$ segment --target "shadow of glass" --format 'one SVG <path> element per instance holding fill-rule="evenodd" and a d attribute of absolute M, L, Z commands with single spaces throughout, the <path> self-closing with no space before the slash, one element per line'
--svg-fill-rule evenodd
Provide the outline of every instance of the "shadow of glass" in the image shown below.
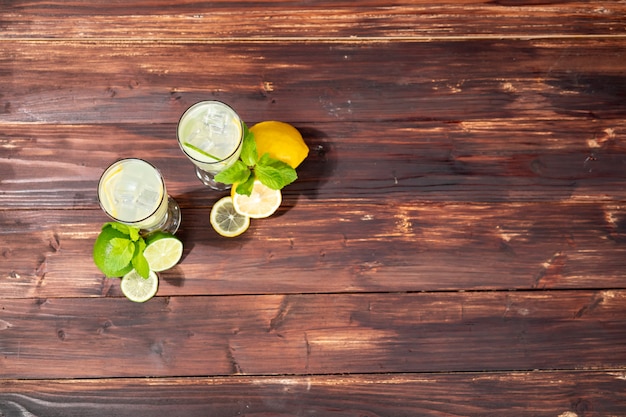
<path fill-rule="evenodd" d="M 293 183 L 286 187 L 283 193 L 283 209 L 280 211 L 283 213 L 294 207 L 301 196 L 313 200 L 318 198 L 320 190 L 335 170 L 336 164 L 333 142 L 329 140 L 327 135 L 322 131 L 312 128 L 300 127 L 296 126 L 302 135 L 305 142 L 309 148 L 309 154 L 307 157 L 297 169 L 298 179 Z"/>
<path fill-rule="evenodd" d="M 185 277 L 180 267 L 178 265 L 168 270 L 158 273 L 160 279 L 164 281 L 168 284 L 176 287 L 181 288 L 184 286 Z"/>

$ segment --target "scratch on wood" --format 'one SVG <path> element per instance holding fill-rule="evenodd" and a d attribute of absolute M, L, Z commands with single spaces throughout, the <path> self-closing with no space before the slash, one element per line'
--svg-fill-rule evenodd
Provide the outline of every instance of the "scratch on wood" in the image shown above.
<path fill-rule="evenodd" d="M 229 345 L 228 348 L 227 352 L 227 356 L 230 362 L 231 366 L 231 372 L 234 374 L 241 374 L 243 373 L 241 368 L 236 359 L 234 354 L 235 350 L 232 346 Z"/>
<path fill-rule="evenodd" d="M 306 350 L 306 352 L 305 371 L 308 372 L 309 368 L 311 352 L 311 347 L 310 343 L 308 339 L 308 335 L 305 331 L 304 334 L 304 338 Z"/>
<path fill-rule="evenodd" d="M 534 278 L 533 288 L 545 288 L 552 285 L 562 277 L 562 272 L 568 257 L 560 251 L 556 251 L 549 260 L 543 263 L 541 268 Z"/>
<path fill-rule="evenodd" d="M 287 314 L 290 308 L 288 296 L 284 296 L 282 300 L 278 311 L 276 315 L 270 320 L 270 324 L 268 329 L 268 333 L 277 330 L 281 326 L 284 321 Z"/>
<path fill-rule="evenodd" d="M 102 296 L 107 296 L 109 293 L 111 289 L 113 284 L 113 280 L 108 278 L 105 276 L 103 276 L 102 279 L 100 292 Z"/>
<path fill-rule="evenodd" d="M 52 237 L 50 238 L 49 243 L 50 247 L 52 248 L 54 252 L 58 252 L 59 251 L 61 246 L 60 241 L 58 234 L 54 233 Z"/>
<path fill-rule="evenodd" d="M 47 273 L 48 272 L 47 267 L 47 257 L 44 256 L 40 261 L 39 265 L 36 269 L 36 274 L 38 278 L 38 280 L 36 284 L 36 287 L 42 287 Z"/>
<path fill-rule="evenodd" d="M 589 313 L 596 309 L 604 300 L 603 296 L 599 294 L 595 294 L 590 302 L 586 305 L 579 309 L 575 315 L 573 316 L 576 318 L 580 318 L 584 315 Z"/>

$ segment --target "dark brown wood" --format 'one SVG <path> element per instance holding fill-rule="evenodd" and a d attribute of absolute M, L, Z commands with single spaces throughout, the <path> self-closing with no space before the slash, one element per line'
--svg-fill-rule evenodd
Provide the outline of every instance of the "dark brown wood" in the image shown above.
<path fill-rule="evenodd" d="M 349 122 L 387 122 L 392 126 L 399 122 L 438 121 L 457 124 L 490 121 L 585 120 L 590 124 L 603 120 L 623 120 L 622 102 L 626 86 L 623 70 L 624 41 L 620 38 L 589 38 L 517 40 L 484 39 L 423 41 L 261 42 L 175 42 L 147 43 L 136 41 L 26 41 L 0 42 L 0 82 L 13 87 L 2 95 L 3 122 L 82 124 L 175 123 L 189 105 L 204 99 L 220 99 L 234 106 L 248 123 L 277 118 L 293 123 Z"/>
<path fill-rule="evenodd" d="M 524 416 L 577 417 L 626 415 L 626 139 L 626 31 L 626 3 L 547 0 L 352 1 L 255 1 L 139 0 L 126 2 L 11 0 L 0 4 L 0 415 L 41 416 L 164 415 L 207 416 Z M 189 105 L 208 98 L 229 102 L 249 125 L 271 119 L 291 123 L 301 131 L 311 151 L 296 182 L 283 190 L 283 204 L 272 218 L 254 220 L 246 234 L 232 240 L 218 236 L 209 225 L 209 209 L 223 194 L 201 186 L 175 141 L 176 121 Z M 92 263 L 91 248 L 105 217 L 95 197 L 98 178 L 110 162 L 129 155 L 149 159 L 163 172 L 169 192 L 182 207 L 184 258 L 174 269 L 161 273 L 158 296 L 142 305 L 124 299 L 117 279 L 106 279 Z"/>
<path fill-rule="evenodd" d="M 0 363 L 6 378 L 82 378 L 148 376 L 265 375 L 271 374 L 288 375 L 324 374 L 534 370 L 539 369 L 619 369 L 626 362 L 626 292 L 614 290 L 590 291 L 541 292 L 472 292 L 468 293 L 283 295 L 200 297 L 160 297 L 146 304 L 133 304 L 122 298 L 40 299 L 5 300 L 0 301 L 1 321 Z"/>
<path fill-rule="evenodd" d="M 626 148 L 624 136 L 626 125 L 623 120 L 574 117 L 561 120 L 534 120 L 530 118 L 475 121 L 320 123 L 293 122 L 302 132 L 310 148 L 310 156 L 299 169 L 300 180 L 284 190 L 288 199 L 348 202 L 356 206 L 372 203 L 377 205 L 400 202 L 553 202 L 567 201 L 575 203 L 594 202 L 618 203 L 626 198 L 625 178 Z M 10 123 L 3 126 L 0 139 L 7 158 L 0 160 L 0 172 L 3 178 L 0 199 L 3 208 L 28 209 L 34 206 L 68 209 L 98 209 L 96 194 L 97 181 L 107 165 L 124 156 L 143 156 L 162 170 L 169 191 L 183 207 L 210 207 L 218 194 L 206 192 L 195 177 L 192 164 L 185 159 L 176 142 L 174 124 L 130 124 L 94 125 L 18 124 Z M 49 158 L 60 146 L 65 151 L 55 159 Z M 280 119 L 280 114 L 273 111 L 267 119 Z M 134 104 L 121 101 L 121 109 Z"/>
<path fill-rule="evenodd" d="M 164 272 L 160 295 L 300 293 L 404 291 L 611 288 L 624 288 L 622 270 L 626 256 L 626 215 L 619 205 L 590 203 L 550 204 L 477 204 L 401 202 L 391 201 L 386 205 L 323 202 L 288 194 L 280 211 L 272 218 L 254 221 L 246 234 L 236 239 L 223 238 L 213 231 L 208 218 L 209 208 L 183 208 L 183 226 L 178 234 L 186 247 L 184 261 L 173 270 Z M 117 280 L 108 280 L 96 269 L 91 256 L 91 247 L 106 217 L 100 210 L 68 211 L 47 210 L 43 212 L 21 211 L 2 213 L 0 228 L 4 236 L 12 236 L 1 244 L 3 261 L 0 267 L 0 290 L 4 298 L 97 296 L 120 295 Z"/>
<path fill-rule="evenodd" d="M 0 10 L 0 26 L 3 38 L 131 38 L 143 40 L 250 38 L 293 38 L 380 37 L 384 38 L 474 36 L 526 36 L 600 35 L 605 36 L 622 35 L 626 26 L 623 18 L 626 13 L 626 6 L 619 0 L 596 2 L 551 0 L 449 0 L 444 2 L 418 1 L 332 1 L 283 1 L 275 0 L 262 2 L 196 1 L 173 2 L 165 0 L 147 0 L 119 3 L 68 1 L 57 3 L 52 7 L 45 1 L 12 0 Z"/>
<path fill-rule="evenodd" d="M 110 415 L 134 417 L 148 417 L 157 414 L 195 416 L 269 415 L 273 416 L 320 415 L 337 417 L 356 416 L 388 417 L 437 416 L 500 416 L 504 415 L 559 417 L 622 415 L 625 400 L 626 384 L 623 371 L 544 372 L 369 375 L 185 378 L 118 379 L 27 381 L 6 380 L 0 382 L 0 403 L 6 413 L 12 412 L 16 415 L 57 415 L 83 417 Z"/>

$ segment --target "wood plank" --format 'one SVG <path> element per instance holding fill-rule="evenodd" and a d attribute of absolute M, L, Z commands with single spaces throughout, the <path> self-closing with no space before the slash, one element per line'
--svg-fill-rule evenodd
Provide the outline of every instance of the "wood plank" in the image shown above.
<path fill-rule="evenodd" d="M 178 43 L 36 41 L 0 42 L 0 84 L 11 86 L 1 96 L 2 122 L 82 124 L 89 123 L 175 123 L 188 106 L 203 99 L 218 99 L 230 103 L 246 121 L 267 120 L 275 117 L 296 123 L 429 121 L 464 122 L 506 119 L 561 120 L 577 119 L 592 120 L 623 119 L 626 82 L 624 75 L 624 47 L 622 39 L 484 40 L 413 42 L 274 42 Z M 203 63 L 201 75 L 190 62 Z"/>
<path fill-rule="evenodd" d="M 303 38 L 334 37 L 377 37 L 496 36 L 621 35 L 626 27 L 623 17 L 626 13 L 626 5 L 617 0 L 604 1 L 600 4 L 578 1 L 564 1 L 552 0 L 536 1 L 490 0 L 406 1 L 360 1 L 357 6 L 352 1 L 269 1 L 261 2 L 193 1 L 175 2 L 160 0 L 149 0 L 117 3 L 94 1 L 64 1 L 50 6 L 49 2 L 14 0 L 4 4 L 0 12 L 0 37 L 5 38 L 111 38 L 165 40 L 192 38 L 201 39 L 290 37 Z"/>
<path fill-rule="evenodd" d="M 626 268 L 626 214 L 623 204 L 572 203 L 566 204 L 493 204 L 421 203 L 416 201 L 364 204 L 348 201 L 339 203 L 323 202 L 287 195 L 283 206 L 274 217 L 254 221 L 245 235 L 235 239 L 223 238 L 215 233 L 209 223 L 208 208 L 183 208 L 183 224 L 178 234 L 185 246 L 184 258 L 174 269 L 161 273 L 160 296 L 180 295 L 408 291 L 610 288 L 624 288 L 623 272 Z M 105 279 L 93 264 L 91 249 L 101 226 L 107 219 L 100 210 L 24 211 L 0 211 L 0 292 L 3 298 L 90 297 L 121 296 L 118 279 Z"/>
<path fill-rule="evenodd" d="M 94 378 L 113 377 L 320 374 L 466 371 L 626 369 L 626 290 L 580 291 L 432 293 L 228 296 L 224 297 L 157 297 L 144 304 L 133 303 L 123 298 L 77 299 L 0 299 L 0 366 L 4 378 Z"/>
<path fill-rule="evenodd" d="M 356 205 L 381 204 L 388 198 L 400 203 L 431 202 L 598 202 L 617 203 L 626 200 L 626 174 L 623 169 L 626 159 L 626 123 L 622 120 L 589 120 L 585 118 L 567 118 L 563 120 L 537 120 L 526 118 L 458 122 L 454 123 L 421 121 L 388 123 L 298 123 L 284 118 L 301 130 L 310 149 L 310 156 L 298 169 L 299 179 L 283 191 L 290 205 L 303 198 L 340 204 L 350 200 Z M 96 191 L 98 179 L 108 164 L 122 157 L 142 157 L 151 161 L 162 171 L 169 191 L 183 208 L 211 207 L 217 194 L 207 192 L 196 178 L 192 166 L 179 149 L 175 139 L 175 124 L 62 125 L 8 123 L 3 125 L 0 135 L 0 209 L 98 209 Z M 281 114 L 272 112 L 268 119 L 281 119 Z"/>
<path fill-rule="evenodd" d="M 0 405 L 6 415 L 62 415 L 66 417 L 87 417 L 107 415 L 122 417 L 148 417 L 156 414 L 195 417 L 245 415 L 319 415 L 339 417 L 360 416 L 400 417 L 456 415 L 471 416 L 507 416 L 532 417 L 617 416 L 626 414 L 626 379 L 623 371 L 582 371 L 578 372 L 528 372 L 498 373 L 307 376 L 148 379 L 54 380 L 46 381 L 0 380 Z"/>

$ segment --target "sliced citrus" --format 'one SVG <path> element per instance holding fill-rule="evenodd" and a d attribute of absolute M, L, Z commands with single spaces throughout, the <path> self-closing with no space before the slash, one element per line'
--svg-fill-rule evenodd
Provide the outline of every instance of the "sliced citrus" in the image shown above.
<path fill-rule="evenodd" d="M 134 302 L 144 302 L 152 298 L 156 294 L 158 287 L 158 277 L 154 271 L 150 271 L 148 279 L 141 277 L 134 269 L 122 277 L 121 284 L 121 289 L 123 294 L 130 300 Z"/>
<path fill-rule="evenodd" d="M 236 187 L 232 187 L 231 194 L 233 205 L 236 211 L 241 214 L 253 218 L 263 218 L 268 217 L 276 211 L 280 205 L 282 200 L 282 196 L 281 191 L 272 189 L 263 184 L 259 180 L 255 180 L 250 196 L 236 193 Z"/>
<path fill-rule="evenodd" d="M 309 150 L 300 133 L 296 128 L 289 124 L 277 121 L 265 121 L 252 126 L 249 131 L 253 133 L 257 148 L 258 156 L 260 157 L 267 153 L 273 158 L 284 162 L 295 168 L 307 157 Z"/>
<path fill-rule="evenodd" d="M 212 208 L 210 215 L 210 222 L 216 232 L 225 237 L 234 237 L 239 235 L 246 231 L 250 224 L 250 217 L 239 213 L 234 209 L 233 200 L 231 196 L 226 196 L 216 202 Z"/>
<path fill-rule="evenodd" d="M 152 271 L 159 272 L 169 269 L 176 265 L 182 257 L 183 253 L 183 245 L 181 241 L 172 234 L 163 232 L 157 232 L 148 236 L 146 240 L 146 247 L 143 253 Z"/>

